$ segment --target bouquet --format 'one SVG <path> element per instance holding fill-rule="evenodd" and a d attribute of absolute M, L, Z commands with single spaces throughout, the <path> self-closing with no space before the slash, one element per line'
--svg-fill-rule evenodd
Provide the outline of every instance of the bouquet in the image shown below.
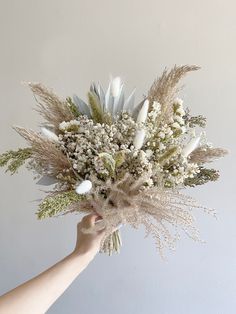
<path fill-rule="evenodd" d="M 192 198 L 182 193 L 184 188 L 201 185 L 219 178 L 219 172 L 205 165 L 224 155 L 228 152 L 221 148 L 215 148 L 209 143 L 203 130 L 206 124 L 206 118 L 201 115 L 193 116 L 188 109 L 184 107 L 182 99 L 178 98 L 179 82 L 188 72 L 198 70 L 198 66 L 175 66 L 170 70 L 165 69 L 161 76 L 155 80 L 142 101 L 135 103 L 135 90 L 126 98 L 124 92 L 124 85 L 119 76 L 112 79 L 106 91 L 98 84 L 92 83 L 89 89 L 87 103 L 75 95 L 64 99 L 59 98 L 53 91 L 38 83 L 27 83 L 34 95 L 37 103 L 37 110 L 44 119 L 39 132 L 16 126 L 12 127 L 28 142 L 27 147 L 8 151 L 0 155 L 0 166 L 4 166 L 13 175 L 23 164 L 35 173 L 38 184 L 52 187 L 39 205 L 37 215 L 39 219 L 61 216 L 70 213 L 97 213 L 102 219 L 92 228 L 83 232 L 94 232 L 105 228 L 106 234 L 101 246 L 101 251 L 109 254 L 119 251 L 121 245 L 120 226 L 128 224 L 135 228 L 144 226 L 147 235 L 151 234 L 161 254 L 164 247 L 173 248 L 182 228 L 192 239 L 199 239 L 199 233 L 194 223 L 193 208 L 200 208 L 209 212 L 213 211 L 200 205 Z"/>

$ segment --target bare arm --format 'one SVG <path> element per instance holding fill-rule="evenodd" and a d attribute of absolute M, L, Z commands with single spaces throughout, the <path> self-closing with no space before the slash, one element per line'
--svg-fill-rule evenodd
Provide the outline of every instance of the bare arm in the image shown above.
<path fill-rule="evenodd" d="M 97 215 L 89 215 L 84 217 L 77 227 L 77 241 L 75 249 L 72 253 L 56 264 L 36 277 L 17 287 L 4 295 L 0 297 L 0 314 L 44 314 L 49 308 L 68 287 L 73 281 L 87 266 L 94 257 L 98 251 L 100 246 L 100 243 L 104 235 L 103 231 L 93 234 L 85 234 L 81 232 L 81 228 L 87 228 L 94 224 L 97 218 Z"/>

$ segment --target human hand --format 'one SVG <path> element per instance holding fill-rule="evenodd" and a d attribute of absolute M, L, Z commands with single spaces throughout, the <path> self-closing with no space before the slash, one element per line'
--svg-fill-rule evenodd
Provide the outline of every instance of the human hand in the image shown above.
<path fill-rule="evenodd" d="M 84 216 L 77 226 L 77 240 L 75 248 L 73 253 L 76 255 L 83 254 L 88 254 L 93 258 L 97 253 L 99 251 L 101 242 L 105 234 L 105 230 L 97 231 L 99 232 L 90 233 L 86 233 L 82 232 L 82 229 L 87 229 L 95 225 L 96 221 L 97 221 L 101 218 L 98 215 L 94 214 L 91 214 Z"/>

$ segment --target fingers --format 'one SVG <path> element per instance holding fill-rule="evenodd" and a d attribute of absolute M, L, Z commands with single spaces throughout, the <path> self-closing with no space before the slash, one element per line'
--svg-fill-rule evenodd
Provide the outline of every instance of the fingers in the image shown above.
<path fill-rule="evenodd" d="M 99 215 L 95 214 L 91 214 L 84 216 L 82 220 L 81 219 L 81 224 L 82 224 L 84 228 L 89 228 L 95 225 L 96 221 L 100 220 L 102 218 Z"/>

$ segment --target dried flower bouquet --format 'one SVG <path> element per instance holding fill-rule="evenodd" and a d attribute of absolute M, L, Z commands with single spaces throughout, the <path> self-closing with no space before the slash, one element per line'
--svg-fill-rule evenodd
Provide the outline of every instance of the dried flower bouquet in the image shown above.
<path fill-rule="evenodd" d="M 136 229 L 143 224 L 148 234 L 153 236 L 157 247 L 161 252 L 164 247 L 173 247 L 178 236 L 178 232 L 173 235 L 173 228 L 183 230 L 194 239 L 198 239 L 198 231 L 194 225 L 194 218 L 191 211 L 194 208 L 202 208 L 196 201 L 180 192 L 184 187 L 193 187 L 217 180 L 219 175 L 217 170 L 206 167 L 205 164 L 225 155 L 227 151 L 221 148 L 214 148 L 208 142 L 204 133 L 199 130 L 205 127 L 206 119 L 202 116 L 192 116 L 188 109 L 184 108 L 182 99 L 176 97 L 179 91 L 178 83 L 188 72 L 198 70 L 198 66 L 175 66 L 169 71 L 165 70 L 161 76 L 155 80 L 143 101 L 135 105 L 135 90 L 125 99 L 124 86 L 119 77 L 112 79 L 105 93 L 100 84 L 92 84 L 88 93 L 88 102 L 85 102 L 75 95 L 64 100 L 39 83 L 28 83 L 37 101 L 37 109 L 44 119 L 40 133 L 20 127 L 13 127 L 28 143 L 28 147 L 16 151 L 10 150 L 0 155 L 0 166 L 6 166 L 6 170 L 13 174 L 24 164 L 31 170 L 37 173 L 38 185 L 52 185 L 52 191 L 41 201 L 37 215 L 39 219 L 76 212 L 97 212 L 102 218 L 90 232 L 106 227 L 106 236 L 102 244 L 101 250 L 110 254 L 114 251 L 118 252 L 121 244 L 119 227 L 124 224 L 129 224 Z"/>

